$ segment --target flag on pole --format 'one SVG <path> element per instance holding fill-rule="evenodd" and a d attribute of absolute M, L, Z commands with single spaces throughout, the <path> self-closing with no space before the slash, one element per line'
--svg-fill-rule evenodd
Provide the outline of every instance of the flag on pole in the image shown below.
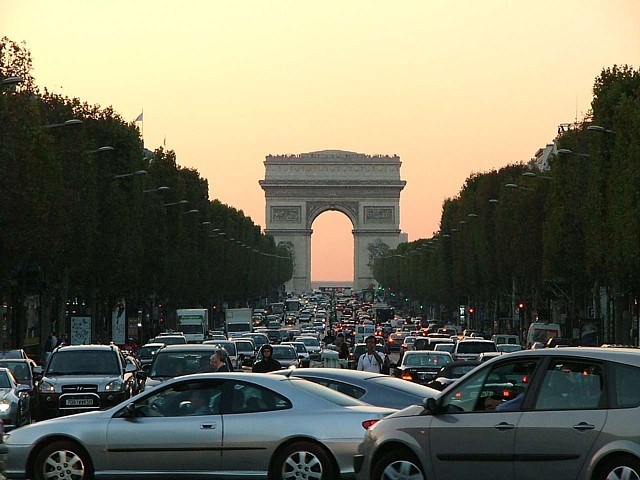
<path fill-rule="evenodd" d="M 136 118 L 134 121 L 134 123 L 138 122 L 143 121 L 143 112 L 141 112 Z"/>

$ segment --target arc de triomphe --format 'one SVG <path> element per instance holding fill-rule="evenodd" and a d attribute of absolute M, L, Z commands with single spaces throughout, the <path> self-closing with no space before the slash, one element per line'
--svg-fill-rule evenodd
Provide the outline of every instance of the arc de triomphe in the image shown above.
<path fill-rule="evenodd" d="M 397 246 L 399 242 L 399 199 L 406 182 L 400 179 L 401 162 L 398 156 L 369 155 L 335 150 L 327 150 L 295 155 L 267 156 L 265 160 L 265 179 L 259 181 L 266 198 L 266 233 L 272 235 L 278 245 L 284 245 L 293 253 L 294 265 L 293 277 L 286 285 L 287 291 L 303 292 L 311 290 L 311 228 L 315 219 L 325 211 L 340 211 L 350 219 L 353 226 L 354 244 L 354 290 L 367 288 L 374 283 L 372 268 L 374 258 Z"/>

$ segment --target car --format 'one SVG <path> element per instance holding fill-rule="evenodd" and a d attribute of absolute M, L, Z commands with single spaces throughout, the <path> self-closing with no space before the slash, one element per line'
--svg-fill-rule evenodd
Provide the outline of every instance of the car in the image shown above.
<path fill-rule="evenodd" d="M 640 478 L 640 431 L 635 427 L 640 410 L 640 357 L 636 349 L 605 349 L 594 347 L 567 347 L 560 349 L 528 350 L 501 356 L 483 364 L 449 387 L 436 398 L 428 399 L 420 406 L 409 407 L 381 421 L 367 433 L 355 461 L 358 479 L 383 478 L 447 479 L 514 478 L 601 480 Z"/>
<path fill-rule="evenodd" d="M 404 337 L 403 342 L 401 346 L 401 350 L 404 352 L 410 350 L 412 350 L 417 337 L 412 335 L 408 335 Z"/>
<path fill-rule="evenodd" d="M 471 337 L 466 337 L 456 343 L 456 346 L 452 355 L 455 360 L 474 360 L 480 353 L 487 352 L 494 352 L 498 350 L 494 341 Z"/>
<path fill-rule="evenodd" d="M 503 343 L 497 345 L 497 350 L 498 352 L 509 353 L 523 350 L 522 346 L 518 344 L 511 344 Z"/>
<path fill-rule="evenodd" d="M 238 361 L 237 357 L 238 355 L 236 344 L 233 340 L 207 340 L 201 343 L 204 344 L 210 344 L 217 345 L 222 348 L 226 350 L 232 365 L 235 367 Z M 195 372 L 189 372 L 192 373 L 197 373 Z"/>
<path fill-rule="evenodd" d="M 218 343 L 208 344 L 190 344 L 168 345 L 159 350 L 156 354 L 154 360 L 149 369 L 145 383 L 145 390 L 178 376 L 196 373 L 202 373 L 211 371 L 210 358 L 213 354 L 221 348 Z M 229 371 L 233 371 L 233 365 L 230 359 L 227 357 L 227 367 Z"/>
<path fill-rule="evenodd" d="M 53 350 L 38 387 L 36 397 L 38 418 L 42 419 L 95 410 L 109 408 L 131 397 L 136 389 L 136 367 L 128 362 L 117 345 L 62 345 Z M 139 377 L 145 374 L 138 372 Z"/>
<path fill-rule="evenodd" d="M 440 344 L 449 344 L 455 346 L 455 341 L 448 337 L 432 337 L 428 336 L 426 337 L 417 337 L 413 345 L 413 350 L 435 350 L 435 347 Z"/>
<path fill-rule="evenodd" d="M 212 334 L 206 339 L 209 340 L 215 340 L 219 341 L 221 340 L 225 341 L 228 340 L 227 336 L 223 334 Z"/>
<path fill-rule="evenodd" d="M 93 478 L 275 478 L 337 479 L 354 475 L 353 458 L 367 428 L 397 410 L 373 406 L 309 381 L 277 375 L 235 372 L 188 375 L 169 380 L 109 410 L 37 423 L 17 429 L 6 437 L 4 445 L 8 453 L 3 473 L 7 479 L 26 478 L 71 478 L 78 480 Z"/>
<path fill-rule="evenodd" d="M 255 360 L 255 345 L 252 339 L 245 337 L 237 337 L 232 341 L 236 344 L 236 348 L 238 356 L 238 363 L 242 363 L 236 368 L 241 368 L 242 366 L 246 366 L 251 367 Z M 240 362 L 240 358 L 242 359 Z"/>
<path fill-rule="evenodd" d="M 311 381 L 358 399 L 366 403 L 377 406 L 399 409 L 404 408 L 410 405 L 419 404 L 426 398 L 437 396 L 440 392 L 431 388 L 405 381 L 382 374 L 339 368 L 303 368 L 305 369 L 283 370 L 271 373 L 285 375 L 291 378 L 296 377 Z"/>
<path fill-rule="evenodd" d="M 425 351 L 408 351 L 404 353 L 400 363 L 393 368 L 393 373 L 395 377 L 421 384 L 425 384 L 434 379 L 442 367 L 453 362 L 451 355 L 447 352 Z"/>
<path fill-rule="evenodd" d="M 43 371 L 41 366 L 33 366 L 30 360 L 22 358 L 15 359 L 0 359 L 0 367 L 4 367 L 10 369 L 15 379 L 21 384 L 28 385 L 30 388 L 29 393 L 31 396 L 35 395 L 38 383 Z"/>
<path fill-rule="evenodd" d="M 281 345 L 290 345 L 294 347 L 298 356 L 298 358 L 302 360 L 306 359 L 309 360 L 310 358 L 309 353 L 304 343 L 302 342 L 297 341 L 293 341 L 291 342 L 285 342 Z"/>
<path fill-rule="evenodd" d="M 296 349 L 291 345 L 272 345 L 272 358 L 280 363 L 282 369 L 293 368 L 299 367 L 300 363 Z M 259 353 L 256 358 L 256 362 L 261 361 L 262 359 L 262 355 L 263 354 Z"/>
<path fill-rule="evenodd" d="M 390 334 L 387 338 L 387 347 L 388 351 L 399 351 L 403 343 L 404 337 L 402 333 L 395 332 Z"/>
<path fill-rule="evenodd" d="M 320 360 L 320 353 L 321 349 L 319 340 L 315 337 L 307 336 L 303 336 L 297 337 L 296 341 L 304 343 L 305 347 L 306 347 L 309 354 L 311 360 Z"/>
<path fill-rule="evenodd" d="M 441 391 L 449 385 L 461 378 L 480 364 L 479 360 L 472 360 L 466 361 L 460 360 L 462 361 L 455 361 L 442 367 L 433 380 L 427 383 L 428 387 Z"/>
<path fill-rule="evenodd" d="M 182 334 L 163 334 L 154 338 L 153 343 L 161 343 L 166 345 L 185 344 L 187 343 L 186 337 Z"/>
<path fill-rule="evenodd" d="M 455 349 L 455 345 L 454 341 L 449 343 L 436 343 L 433 348 L 433 351 L 447 352 L 451 354 L 453 354 L 453 353 Z"/>
<path fill-rule="evenodd" d="M 8 367 L 0 367 L 0 421 L 4 423 L 4 430 L 8 431 L 31 423 L 32 419 L 32 413 L 31 402 L 29 393 L 30 387 L 17 381 Z"/>
<path fill-rule="evenodd" d="M 144 369 L 144 365 L 150 365 L 153 361 L 153 359 L 157 351 L 165 345 L 164 343 L 146 343 L 138 349 L 137 356 L 138 360 Z"/>
<path fill-rule="evenodd" d="M 269 343 L 269 339 L 266 334 L 255 332 L 250 333 L 246 333 L 242 334 L 240 338 L 247 338 L 251 339 L 254 343 L 255 347 L 255 354 L 257 354 L 260 348 L 264 345 Z"/>

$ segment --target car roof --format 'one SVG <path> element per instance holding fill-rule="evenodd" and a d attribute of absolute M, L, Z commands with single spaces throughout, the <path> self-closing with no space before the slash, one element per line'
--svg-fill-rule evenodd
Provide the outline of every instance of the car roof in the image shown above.
<path fill-rule="evenodd" d="M 77 351 L 88 350 L 111 351 L 118 351 L 120 350 L 118 346 L 114 344 L 107 345 L 97 344 L 85 344 L 81 345 L 62 345 L 56 348 L 56 350 L 65 351 Z"/>
<path fill-rule="evenodd" d="M 613 349 L 609 348 L 593 347 L 565 347 L 561 349 L 554 349 L 556 348 L 517 351 L 510 353 L 506 358 L 511 359 L 519 357 L 538 356 L 544 356 L 587 357 L 607 361 L 614 361 L 624 363 L 631 365 L 640 366 L 640 349 L 636 348 L 617 348 Z"/>
<path fill-rule="evenodd" d="M 208 350 L 214 351 L 218 349 L 219 343 L 215 343 L 211 344 L 181 344 L 167 345 L 162 348 L 162 351 L 210 351 Z"/>

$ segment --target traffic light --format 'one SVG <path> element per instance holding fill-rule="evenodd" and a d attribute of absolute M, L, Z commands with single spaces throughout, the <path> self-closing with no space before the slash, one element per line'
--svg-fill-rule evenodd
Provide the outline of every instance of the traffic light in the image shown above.
<path fill-rule="evenodd" d="M 471 306 L 468 310 L 469 314 L 471 314 L 475 313 L 475 307 Z"/>
<path fill-rule="evenodd" d="M 525 308 L 525 303 L 523 302 L 519 302 L 518 304 L 518 308 L 521 310 Z"/>

